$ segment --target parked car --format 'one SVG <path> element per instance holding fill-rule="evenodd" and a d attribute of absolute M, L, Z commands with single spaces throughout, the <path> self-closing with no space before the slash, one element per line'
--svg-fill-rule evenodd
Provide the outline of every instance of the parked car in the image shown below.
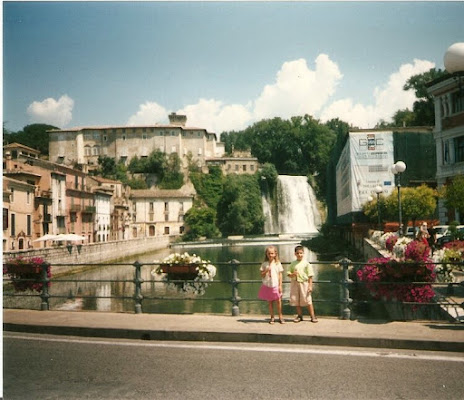
<path fill-rule="evenodd" d="M 416 234 L 416 228 L 411 226 L 408 226 L 404 234 L 406 237 L 415 238 Z"/>
<path fill-rule="evenodd" d="M 457 239 L 462 240 L 464 240 L 464 225 L 459 225 L 457 226 L 456 227 L 456 232 L 453 236 L 450 229 L 446 232 L 447 233 L 436 240 L 437 247 L 441 247 L 445 244 L 455 240 Z"/>
<path fill-rule="evenodd" d="M 438 226 L 433 226 L 434 232 L 435 230 L 436 238 L 437 240 L 442 237 L 448 234 L 449 234 L 449 226 L 447 225 L 436 225 Z"/>

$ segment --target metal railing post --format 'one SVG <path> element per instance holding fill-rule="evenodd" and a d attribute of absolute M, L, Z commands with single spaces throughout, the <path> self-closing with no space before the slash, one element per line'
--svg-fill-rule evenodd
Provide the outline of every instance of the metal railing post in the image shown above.
<path fill-rule="evenodd" d="M 142 302 L 143 298 L 141 285 L 144 281 L 141 276 L 141 268 L 142 264 L 140 264 L 137 260 L 133 265 L 135 268 L 135 277 L 134 275 L 135 291 L 134 297 L 135 303 L 135 313 L 138 314 L 142 313 Z"/>
<path fill-rule="evenodd" d="M 350 297 L 349 287 L 352 281 L 349 277 L 349 266 L 352 262 L 347 258 L 342 258 L 339 262 L 343 269 L 343 279 L 341 287 L 341 301 L 340 314 L 340 318 L 346 320 L 351 318 L 351 312 L 350 305 L 352 301 Z"/>
<path fill-rule="evenodd" d="M 232 296 L 231 300 L 233 305 L 232 308 L 232 316 L 240 316 L 239 303 L 242 300 L 239 296 L 238 287 L 240 280 L 238 277 L 238 271 L 239 261 L 234 259 L 230 261 L 230 262 L 232 266 L 232 278 L 231 282 L 232 288 Z"/>
<path fill-rule="evenodd" d="M 40 295 L 41 299 L 41 304 L 40 309 L 41 311 L 45 311 L 49 310 L 49 298 L 50 296 L 48 288 L 49 282 L 50 281 L 48 275 L 48 269 L 51 265 L 45 262 L 40 265 L 41 267 L 41 274 L 42 290 Z"/>

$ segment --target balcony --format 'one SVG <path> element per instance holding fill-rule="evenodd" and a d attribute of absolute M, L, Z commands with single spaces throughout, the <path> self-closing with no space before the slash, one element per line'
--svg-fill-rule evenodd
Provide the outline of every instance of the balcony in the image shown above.
<path fill-rule="evenodd" d="M 82 206 L 79 204 L 71 204 L 70 207 L 70 212 L 80 212 L 82 210 Z"/>
<path fill-rule="evenodd" d="M 39 187 L 35 192 L 35 197 L 40 198 L 51 198 L 52 194 L 51 190 L 41 190 Z"/>
<path fill-rule="evenodd" d="M 96 212 L 96 207 L 94 206 L 84 206 L 82 212 L 92 214 Z"/>

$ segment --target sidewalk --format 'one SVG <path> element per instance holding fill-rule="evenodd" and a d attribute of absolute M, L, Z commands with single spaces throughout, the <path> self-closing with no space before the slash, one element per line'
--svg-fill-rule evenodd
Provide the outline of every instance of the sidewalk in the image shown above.
<path fill-rule="evenodd" d="M 291 315 L 286 317 L 286 324 L 269 325 L 267 316 L 255 315 L 243 315 L 236 317 L 224 315 L 196 314 L 139 314 L 74 311 L 43 311 L 3 309 L 3 331 L 95 337 L 182 341 L 232 342 L 253 342 L 364 347 L 464 352 L 464 324 L 420 322 L 349 321 L 332 318 L 319 318 L 319 324 L 311 323 L 307 317 L 303 322 L 293 324 Z"/>

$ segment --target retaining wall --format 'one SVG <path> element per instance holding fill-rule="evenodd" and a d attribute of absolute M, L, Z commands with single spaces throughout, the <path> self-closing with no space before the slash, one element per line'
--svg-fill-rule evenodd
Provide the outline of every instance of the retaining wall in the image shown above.
<path fill-rule="evenodd" d="M 170 236 L 160 236 L 158 237 L 148 237 L 116 241 L 78 245 L 74 244 L 69 246 L 65 245 L 40 249 L 34 249 L 11 252 L 3 252 L 3 259 L 4 261 L 14 257 L 22 256 L 28 258 L 35 257 L 39 257 L 51 264 L 65 264 L 102 263 L 112 261 L 116 261 L 126 257 L 167 248 L 176 237 Z M 65 272 L 73 267 L 63 267 L 59 266 L 53 268 L 54 275 L 61 272 Z"/>

